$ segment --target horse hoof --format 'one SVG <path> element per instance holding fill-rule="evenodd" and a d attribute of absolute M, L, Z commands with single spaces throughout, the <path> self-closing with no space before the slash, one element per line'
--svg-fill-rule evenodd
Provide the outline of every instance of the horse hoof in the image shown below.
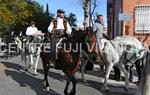
<path fill-rule="evenodd" d="M 68 94 L 71 95 L 75 95 L 77 93 L 74 91 L 72 91 Z"/>
<path fill-rule="evenodd" d="M 34 74 L 34 76 L 37 76 L 37 74 Z"/>
<path fill-rule="evenodd" d="M 85 83 L 87 83 L 87 81 L 85 80 L 82 81 Z"/>
<path fill-rule="evenodd" d="M 108 92 L 109 90 L 109 88 L 107 88 L 106 87 L 105 92 Z"/>
<path fill-rule="evenodd" d="M 87 85 L 87 81 L 85 80 L 83 80 L 83 82 L 86 86 Z"/>
<path fill-rule="evenodd" d="M 125 88 L 124 86 L 124 90 L 127 91 L 130 89 L 126 87 Z"/>
<path fill-rule="evenodd" d="M 102 86 L 101 90 L 104 92 L 108 92 L 109 90 L 109 88 L 104 86 Z"/>
<path fill-rule="evenodd" d="M 64 92 L 65 95 L 69 95 L 68 92 Z"/>
<path fill-rule="evenodd" d="M 44 78 L 43 83 L 46 83 L 46 80 Z"/>
<path fill-rule="evenodd" d="M 46 87 L 46 91 L 50 91 L 50 87 Z"/>
<path fill-rule="evenodd" d="M 28 70 L 29 69 L 25 69 L 26 73 Z"/>

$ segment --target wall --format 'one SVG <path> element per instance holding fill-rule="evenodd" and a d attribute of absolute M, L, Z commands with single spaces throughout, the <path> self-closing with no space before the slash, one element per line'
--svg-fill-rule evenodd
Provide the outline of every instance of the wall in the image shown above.
<path fill-rule="evenodd" d="M 132 17 L 130 21 L 126 22 L 126 27 L 125 25 L 126 29 L 126 35 L 134 36 L 139 38 L 139 36 L 142 40 L 143 39 L 147 36 L 146 35 L 148 36 L 146 41 L 145 41 L 150 47 L 150 36 L 149 38 L 150 34 L 136 34 L 134 30 L 134 21 L 135 23 L 134 16 L 135 18 L 134 13 L 134 8 L 136 5 L 149 4 L 150 4 L 150 0 L 123 0 L 122 6 L 123 8 L 122 12 L 123 11 L 125 13 L 130 13 Z"/>

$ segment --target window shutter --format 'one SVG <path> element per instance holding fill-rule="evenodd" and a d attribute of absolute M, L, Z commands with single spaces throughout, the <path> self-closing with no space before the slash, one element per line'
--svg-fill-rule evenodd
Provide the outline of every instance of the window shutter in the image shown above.
<path fill-rule="evenodd" d="M 135 29 L 136 33 L 150 33 L 150 5 L 139 5 L 135 7 Z"/>

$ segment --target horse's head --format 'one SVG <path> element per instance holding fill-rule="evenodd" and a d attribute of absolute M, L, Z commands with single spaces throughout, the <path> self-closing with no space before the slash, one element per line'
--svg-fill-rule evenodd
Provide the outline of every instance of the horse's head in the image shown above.
<path fill-rule="evenodd" d="M 86 32 L 83 30 L 75 30 L 73 31 L 72 32 L 72 37 L 70 38 L 72 38 L 74 42 L 79 43 L 83 43 L 86 38 Z"/>
<path fill-rule="evenodd" d="M 129 45 L 127 45 L 125 49 L 126 59 L 127 60 L 132 63 L 134 63 L 136 60 L 144 58 L 145 52 L 145 50 L 141 49 L 143 48 L 139 49 L 133 46 Z"/>
<path fill-rule="evenodd" d="M 126 53 L 126 59 L 132 63 L 136 62 L 135 61 L 144 57 L 145 51 L 143 48 L 142 43 L 140 41 L 133 37 L 127 36 L 123 36 L 125 37 L 117 37 L 113 40 L 116 41 L 120 44 L 118 45 L 122 48 L 118 51 L 123 51 L 124 53 L 125 55 Z"/>

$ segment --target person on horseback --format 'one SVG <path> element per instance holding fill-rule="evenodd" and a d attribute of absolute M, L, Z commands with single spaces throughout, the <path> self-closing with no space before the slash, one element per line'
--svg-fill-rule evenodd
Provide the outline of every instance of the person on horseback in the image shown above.
<path fill-rule="evenodd" d="M 26 32 L 27 38 L 28 36 L 29 43 L 34 43 L 34 39 L 36 35 L 36 33 L 37 35 L 39 31 L 38 30 L 36 26 L 35 27 L 36 24 L 33 20 L 32 22 L 31 20 L 30 25 L 27 29 Z M 33 64 L 33 60 L 31 59 L 33 59 L 33 55 L 31 53 L 30 57 L 30 61 L 29 68 L 31 68 Z M 29 52 L 33 53 L 34 52 L 34 48 L 33 45 L 29 45 Z"/>
<path fill-rule="evenodd" d="M 55 58 L 55 62 L 53 62 L 54 64 L 52 65 L 57 65 L 54 63 L 57 63 L 58 59 L 58 50 L 59 46 L 62 42 L 63 41 L 63 37 L 60 37 L 65 34 L 69 35 L 73 32 L 72 31 L 71 27 L 68 22 L 64 17 L 64 15 L 65 11 L 62 9 L 58 9 L 57 12 L 57 17 L 51 22 L 49 28 L 48 26 L 48 31 L 52 36 L 51 35 L 52 42 L 53 40 L 55 45 L 56 43 Z"/>
<path fill-rule="evenodd" d="M 103 17 L 102 15 L 97 15 L 97 18 L 93 27 L 93 31 L 96 33 L 96 37 L 97 45 L 96 43 L 97 47 L 98 51 L 97 50 L 97 55 L 96 62 L 99 62 L 100 60 L 100 53 L 104 47 L 104 42 L 102 41 L 104 32 L 104 28 Z"/>
<path fill-rule="evenodd" d="M 32 42 L 34 38 L 34 37 L 38 32 L 38 30 L 36 26 L 35 27 L 36 23 L 33 21 L 31 21 L 30 24 L 31 25 L 27 28 L 26 33 L 26 34 L 29 38 L 30 42 Z"/>

